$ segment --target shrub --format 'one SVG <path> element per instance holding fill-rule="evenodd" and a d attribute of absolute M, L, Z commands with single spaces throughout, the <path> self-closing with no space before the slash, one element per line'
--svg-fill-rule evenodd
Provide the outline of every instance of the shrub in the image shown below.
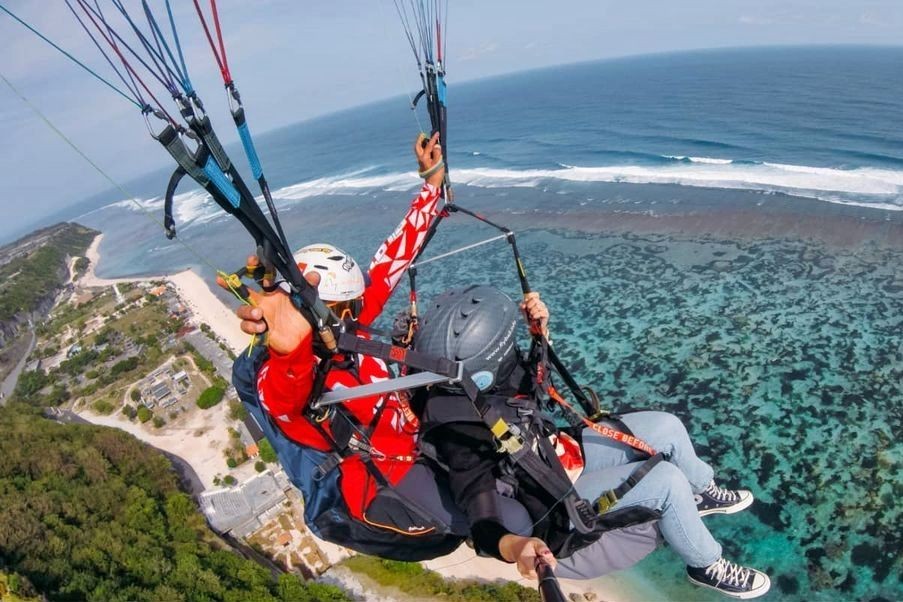
<path fill-rule="evenodd" d="M 94 402 L 93 406 L 96 411 L 101 414 L 105 415 L 109 415 L 115 410 L 115 406 L 109 400 L 105 399 L 101 399 Z"/>
<path fill-rule="evenodd" d="M 111 367 L 110 374 L 114 377 L 135 369 L 138 365 L 139 361 L 137 356 L 134 356 L 118 362 Z"/>
<path fill-rule="evenodd" d="M 121 412 L 125 415 L 132 421 L 137 415 L 137 411 L 134 405 L 125 404 L 122 409 Z"/>
<path fill-rule="evenodd" d="M 137 417 L 141 423 L 145 423 L 149 421 L 153 417 L 153 413 L 145 406 L 139 406 L 137 410 Z"/>
<path fill-rule="evenodd" d="M 229 413 L 228 415 L 231 420 L 243 420 L 248 414 L 247 410 L 241 402 L 236 400 L 230 400 L 229 405 Z"/>
<path fill-rule="evenodd" d="M 132 401 L 138 402 L 141 398 L 141 393 L 139 388 L 135 387 L 131 390 L 130 395 L 130 397 Z"/>
<path fill-rule="evenodd" d="M 166 422 L 162 417 L 158 416 L 154 416 L 153 420 L 153 424 L 155 428 L 160 428 L 166 424 Z"/>
<path fill-rule="evenodd" d="M 266 468 L 266 463 L 260 460 L 256 461 L 254 466 L 257 473 L 263 472 Z"/>
<path fill-rule="evenodd" d="M 203 391 L 197 401 L 197 406 L 202 409 L 208 409 L 220 403 L 225 393 L 225 389 L 218 386 L 211 386 Z"/>
<path fill-rule="evenodd" d="M 231 456 L 227 458 L 226 463 L 229 468 L 232 469 L 237 468 L 238 464 L 237 460 L 235 458 Z"/>
<path fill-rule="evenodd" d="M 226 475 L 222 480 L 223 484 L 231 486 L 237 484 L 237 480 L 234 476 L 230 475 Z"/>
<path fill-rule="evenodd" d="M 264 439 L 259 442 L 259 456 L 262 461 L 269 463 L 273 463 L 277 462 L 277 458 L 276 453 L 269 441 Z"/>

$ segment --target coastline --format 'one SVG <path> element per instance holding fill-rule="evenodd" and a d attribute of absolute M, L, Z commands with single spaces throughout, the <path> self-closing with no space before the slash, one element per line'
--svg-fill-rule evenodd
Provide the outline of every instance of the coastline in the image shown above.
<path fill-rule="evenodd" d="M 156 280 L 165 280 L 175 288 L 179 296 L 190 310 L 191 315 L 190 322 L 196 326 L 206 323 L 211 329 L 236 354 L 248 346 L 249 337 L 240 330 L 238 319 L 234 316 L 234 310 L 216 297 L 203 278 L 189 268 L 175 274 L 121 278 L 103 278 L 96 275 L 96 268 L 102 257 L 99 250 L 104 235 L 100 233 L 85 252 L 90 263 L 86 272 L 79 280 L 80 285 L 90 287 L 99 287 L 112 286 L 119 283 Z"/>
<path fill-rule="evenodd" d="M 79 415 L 91 423 L 121 429 L 162 450 L 185 459 L 195 471 L 205 488 L 212 488 L 214 476 L 223 472 L 221 447 L 228 442 L 223 437 L 211 439 L 213 433 L 226 430 L 216 428 L 225 422 L 228 408 L 225 403 L 206 412 L 196 413 L 190 422 L 165 434 L 152 433 L 118 415 L 103 416 L 86 409 L 80 410 Z M 164 280 L 171 284 L 190 311 L 192 323 L 197 326 L 204 323 L 236 353 L 246 347 L 248 339 L 240 330 L 232 309 L 216 297 L 203 279 L 190 269 L 168 275 L 121 278 L 103 278 L 96 275 L 96 267 L 102 258 L 99 249 L 104 235 L 99 233 L 85 253 L 90 262 L 88 269 L 78 282 L 81 286 L 104 287 L 122 283 L 153 280 Z M 461 546 L 458 550 L 447 556 L 423 563 L 428 568 L 449 579 L 500 579 L 516 582 L 525 587 L 534 588 L 535 582 L 522 578 L 513 566 L 501 563 L 495 559 L 478 557 L 468 546 Z M 585 593 L 594 592 L 599 599 L 609 602 L 628 602 L 644 599 L 644 590 L 647 595 L 649 590 L 629 577 L 617 576 L 601 584 L 596 581 L 582 581 L 561 580 L 561 587 L 566 596 L 583 599 Z M 207 445 L 206 453 L 199 453 L 196 435 L 203 431 L 203 440 Z"/>

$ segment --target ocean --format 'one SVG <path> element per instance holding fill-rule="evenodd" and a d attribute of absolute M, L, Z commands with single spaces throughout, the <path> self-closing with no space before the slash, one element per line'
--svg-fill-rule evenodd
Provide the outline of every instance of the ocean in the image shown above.
<path fill-rule="evenodd" d="M 858 47 L 809 48 L 789 47 L 666 54 L 578 64 L 455 85 L 453 61 L 449 67 L 449 166 L 457 203 L 514 229 L 530 280 L 551 306 L 554 344 L 581 382 L 593 387 L 610 409 L 653 408 L 674 412 L 685 421 L 696 444 L 724 485 L 750 487 L 758 500 L 748 512 L 706 520 L 729 559 L 765 570 L 772 576 L 774 600 L 903 599 L 901 551 L 903 372 L 903 49 Z M 366 261 L 399 220 L 418 185 L 410 149 L 415 134 L 427 124 L 399 97 L 282 128 L 256 138 L 259 152 L 289 238 L 296 246 L 328 240 Z M 129 201 L 107 195 L 77 221 L 105 232 L 98 275 L 109 277 L 164 273 L 192 267 L 211 280 L 215 269 L 235 270 L 253 248 L 248 235 L 198 190 L 178 195 L 176 216 L 181 242 L 166 241 L 159 225 L 166 174 L 158 173 L 128 185 L 148 214 Z M 506 243 L 499 241 L 421 267 L 417 278 L 422 298 L 454 285 L 488 281 L 519 294 L 513 263 Z M 623 575 L 596 583 L 628 582 L 647 599 L 721 599 L 687 584 L 679 557 L 669 550 L 657 552 Z M 426 255 L 432 256 L 497 235 L 494 231 L 457 213 L 445 221 Z M 406 295 L 400 290 L 390 305 L 386 318 L 403 306 Z M 220 130 L 229 126 L 228 118 L 213 116 Z M 231 155 L 242 164 L 240 148 Z"/>

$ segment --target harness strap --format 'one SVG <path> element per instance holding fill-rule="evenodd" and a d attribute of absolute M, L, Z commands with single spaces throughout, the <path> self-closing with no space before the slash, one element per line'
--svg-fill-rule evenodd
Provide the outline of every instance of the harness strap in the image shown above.
<path fill-rule="evenodd" d="M 344 332 L 339 337 L 339 349 L 346 352 L 357 353 L 378 358 L 390 362 L 404 365 L 410 368 L 431 372 L 452 378 L 456 378 L 459 374 L 457 363 L 446 358 L 422 353 L 397 346 L 370 339 L 366 339 Z"/>
<path fill-rule="evenodd" d="M 634 448 L 645 453 L 650 456 L 655 456 L 657 453 L 655 449 L 647 443 L 631 434 L 625 433 L 607 426 L 591 420 L 575 412 L 572 406 L 550 385 L 547 389 L 550 398 L 574 415 L 580 416 L 581 422 L 598 434 Z"/>
<path fill-rule="evenodd" d="M 665 459 L 662 453 L 657 453 L 648 459 L 629 476 L 622 484 L 615 488 L 602 493 L 593 504 L 594 508 L 600 516 L 607 512 L 643 478 L 657 465 Z"/>

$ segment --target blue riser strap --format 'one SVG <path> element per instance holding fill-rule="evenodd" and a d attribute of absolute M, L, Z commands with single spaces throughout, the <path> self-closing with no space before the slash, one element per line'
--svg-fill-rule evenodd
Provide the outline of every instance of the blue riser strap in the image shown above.
<path fill-rule="evenodd" d="M 261 165 L 247 125 L 245 122 L 237 128 L 246 154 L 248 158 L 253 175 L 255 179 L 259 179 L 263 174 Z"/>
<path fill-rule="evenodd" d="M 240 195 L 232 183 L 226 176 L 211 155 L 207 160 L 204 169 L 205 174 L 214 185 L 227 199 L 231 203 L 233 207 L 238 208 L 240 204 Z"/>
<path fill-rule="evenodd" d="M 438 78 L 438 98 L 441 105 L 446 105 L 446 85 L 445 80 L 443 75 Z"/>

